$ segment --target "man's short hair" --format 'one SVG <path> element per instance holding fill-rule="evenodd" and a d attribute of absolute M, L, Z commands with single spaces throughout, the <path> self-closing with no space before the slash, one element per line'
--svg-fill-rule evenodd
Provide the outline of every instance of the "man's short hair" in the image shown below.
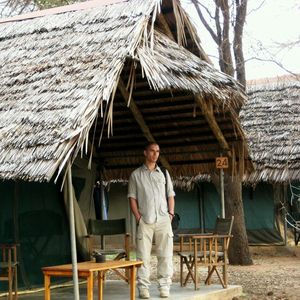
<path fill-rule="evenodd" d="M 148 148 L 152 145 L 158 145 L 158 143 L 153 141 L 149 141 L 151 142 L 147 142 L 144 147 L 144 150 L 148 150 Z"/>

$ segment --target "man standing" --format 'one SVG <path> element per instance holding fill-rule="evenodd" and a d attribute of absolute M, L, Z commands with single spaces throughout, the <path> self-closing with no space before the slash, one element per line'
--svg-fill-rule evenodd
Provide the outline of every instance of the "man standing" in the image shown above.
<path fill-rule="evenodd" d="M 150 262 L 153 236 L 155 237 L 156 249 L 156 254 L 158 262 L 157 269 L 158 286 L 161 298 L 168 298 L 173 272 L 173 265 L 172 261 L 173 255 L 173 234 L 171 225 L 171 221 L 174 215 L 175 200 L 174 199 L 175 194 L 169 173 L 166 171 L 166 178 L 157 164 L 160 151 L 159 145 L 153 142 L 147 144 L 144 150 L 145 163 L 131 174 L 128 186 L 128 196 L 130 203 L 131 209 L 137 221 L 137 239 L 136 243 L 137 249 L 137 259 L 144 261 L 143 265 L 138 269 L 137 276 L 139 295 L 141 299 L 147 299 L 151 296 L 149 295 L 150 279 Z M 167 193 L 168 201 L 165 198 Z"/>

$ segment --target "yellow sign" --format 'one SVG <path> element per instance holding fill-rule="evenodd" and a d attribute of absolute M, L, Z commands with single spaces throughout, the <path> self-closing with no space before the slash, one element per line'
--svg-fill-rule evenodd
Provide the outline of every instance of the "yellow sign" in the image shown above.
<path fill-rule="evenodd" d="M 216 168 L 220 169 L 224 169 L 229 167 L 228 164 L 228 157 L 216 157 Z"/>

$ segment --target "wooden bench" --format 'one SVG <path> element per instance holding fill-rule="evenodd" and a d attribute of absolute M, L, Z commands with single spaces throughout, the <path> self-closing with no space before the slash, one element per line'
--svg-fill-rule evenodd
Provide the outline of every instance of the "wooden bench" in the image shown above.
<path fill-rule="evenodd" d="M 87 278 L 87 300 L 93 300 L 94 273 L 97 273 L 98 283 L 98 300 L 103 300 L 103 285 L 104 273 L 108 270 L 119 269 L 123 268 L 129 270 L 130 274 L 130 299 L 133 300 L 135 299 L 135 287 L 136 267 L 142 266 L 143 262 L 141 261 L 108 261 L 100 263 L 92 262 L 83 262 L 77 264 L 78 272 L 78 278 Z M 50 300 L 50 282 L 51 276 L 62 277 L 73 277 L 72 264 L 65 264 L 67 265 L 62 265 L 46 267 L 42 268 L 43 274 L 44 274 L 45 300 Z"/>

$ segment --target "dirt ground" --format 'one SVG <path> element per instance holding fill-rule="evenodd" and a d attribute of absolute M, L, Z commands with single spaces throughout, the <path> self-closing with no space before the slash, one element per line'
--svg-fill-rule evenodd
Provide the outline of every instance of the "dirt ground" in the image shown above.
<path fill-rule="evenodd" d="M 255 300 L 259 299 L 296 300 L 300 299 L 300 245 L 297 247 L 286 247 L 282 246 L 272 247 L 256 247 L 251 249 L 252 257 L 254 264 L 251 266 L 229 266 L 229 283 L 241 285 L 243 288 L 244 295 L 239 299 Z"/>
<path fill-rule="evenodd" d="M 254 264 L 250 266 L 233 266 L 229 265 L 228 272 L 229 284 L 234 285 L 241 285 L 243 288 L 243 295 L 233 300 L 260 300 L 264 299 L 269 300 L 300 300 L 300 244 L 298 247 L 292 246 L 270 246 L 250 247 L 250 250 Z M 179 282 L 179 260 L 175 253 L 174 258 L 174 273 L 173 282 Z M 155 280 L 156 266 L 156 259 L 153 257 L 152 270 L 152 280 Z M 202 270 L 200 278 L 205 278 L 206 270 Z M 213 277 L 212 283 L 219 283 L 217 277 Z"/>

